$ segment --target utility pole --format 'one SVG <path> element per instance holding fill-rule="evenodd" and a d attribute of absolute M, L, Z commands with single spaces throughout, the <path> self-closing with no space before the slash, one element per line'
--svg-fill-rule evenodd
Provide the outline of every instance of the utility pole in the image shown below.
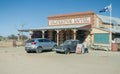
<path fill-rule="evenodd" d="M 109 12 L 110 10 L 110 50 L 112 50 L 112 24 L 111 20 L 112 14 L 112 5 L 111 3 L 109 8 L 110 8 Z"/>

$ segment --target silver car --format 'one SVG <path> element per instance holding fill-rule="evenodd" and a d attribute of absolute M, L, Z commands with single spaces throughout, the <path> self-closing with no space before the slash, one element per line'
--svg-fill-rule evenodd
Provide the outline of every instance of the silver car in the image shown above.
<path fill-rule="evenodd" d="M 25 45 L 25 49 L 27 53 L 32 52 L 30 51 L 35 51 L 36 53 L 40 53 L 44 50 L 51 50 L 58 45 L 54 42 L 49 40 L 50 39 L 42 38 L 32 38 L 34 39 L 27 40 Z"/>

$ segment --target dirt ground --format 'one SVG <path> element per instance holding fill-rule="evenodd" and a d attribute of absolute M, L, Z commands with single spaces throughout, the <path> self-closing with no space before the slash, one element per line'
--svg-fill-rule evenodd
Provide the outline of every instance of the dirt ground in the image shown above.
<path fill-rule="evenodd" d="M 37 54 L 35 53 L 31 53 L 29 54 L 25 52 L 24 47 L 18 47 L 14 48 L 10 47 L 12 48 L 0 48 L 0 74 L 120 74 L 120 52 L 102 51 L 95 51 L 91 50 L 88 54 L 77 54 L 73 53 L 69 55 L 62 54 L 58 54 L 54 52 L 45 52 Z"/>

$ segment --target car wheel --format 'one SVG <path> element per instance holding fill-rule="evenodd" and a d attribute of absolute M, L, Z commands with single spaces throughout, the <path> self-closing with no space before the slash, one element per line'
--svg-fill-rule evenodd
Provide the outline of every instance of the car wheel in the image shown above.
<path fill-rule="evenodd" d="M 42 51 L 42 47 L 38 47 L 36 50 L 36 53 L 41 53 Z"/>
<path fill-rule="evenodd" d="M 59 53 L 57 50 L 56 53 Z"/>
<path fill-rule="evenodd" d="M 56 45 L 54 46 L 53 46 L 52 50 L 53 50 L 58 46 Z"/>
<path fill-rule="evenodd" d="M 65 54 L 70 54 L 70 49 L 66 49 Z"/>
<path fill-rule="evenodd" d="M 28 53 L 30 53 L 30 51 L 25 51 Z"/>

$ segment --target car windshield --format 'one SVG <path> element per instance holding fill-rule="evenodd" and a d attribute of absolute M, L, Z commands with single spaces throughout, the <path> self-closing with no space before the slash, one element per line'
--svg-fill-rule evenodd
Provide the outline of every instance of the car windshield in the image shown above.
<path fill-rule="evenodd" d="M 68 41 L 68 40 L 64 42 L 63 45 L 70 45 L 71 43 L 71 41 Z"/>

